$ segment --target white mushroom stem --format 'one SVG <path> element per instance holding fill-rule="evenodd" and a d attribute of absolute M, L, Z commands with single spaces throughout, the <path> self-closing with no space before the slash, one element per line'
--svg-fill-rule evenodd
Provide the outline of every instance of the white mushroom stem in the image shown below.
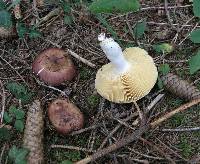
<path fill-rule="evenodd" d="M 107 57 L 115 67 L 116 68 L 116 72 L 121 73 L 123 73 L 127 71 L 129 67 L 129 64 L 125 58 L 124 58 L 122 50 L 118 43 L 117 43 L 111 38 L 107 38 L 104 33 L 101 33 L 98 37 L 99 42 L 100 40 L 100 45 L 104 53 L 105 53 Z"/>

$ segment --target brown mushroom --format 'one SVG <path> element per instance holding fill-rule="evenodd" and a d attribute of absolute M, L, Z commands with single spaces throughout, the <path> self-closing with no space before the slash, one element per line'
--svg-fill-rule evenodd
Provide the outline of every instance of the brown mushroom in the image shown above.
<path fill-rule="evenodd" d="M 84 123 L 84 119 L 83 115 L 80 111 L 73 103 L 69 102 L 69 100 L 65 99 L 57 99 L 50 104 L 48 110 L 48 116 L 50 121 L 58 132 L 59 132 L 66 135 L 75 130 L 78 130 L 82 128 Z"/>
<path fill-rule="evenodd" d="M 59 85 L 63 82 L 65 81 L 69 81 L 73 79 L 76 73 L 76 70 L 74 65 L 72 61 L 68 55 L 67 56 L 66 52 L 58 48 L 50 48 L 46 50 L 45 50 L 38 55 L 32 65 L 33 72 L 39 76 L 41 80 L 49 84 L 50 85 Z"/>

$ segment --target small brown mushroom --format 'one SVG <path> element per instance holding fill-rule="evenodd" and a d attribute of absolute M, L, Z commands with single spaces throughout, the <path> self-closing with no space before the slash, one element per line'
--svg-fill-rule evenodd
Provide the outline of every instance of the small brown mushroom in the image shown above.
<path fill-rule="evenodd" d="M 48 110 L 48 116 L 51 122 L 57 131 L 61 133 L 66 135 L 75 130 L 78 130 L 82 128 L 84 123 L 84 119 L 83 115 L 80 111 L 73 103 L 69 102 L 69 100 L 65 99 L 57 99 L 50 104 Z"/>
<path fill-rule="evenodd" d="M 58 48 L 50 48 L 46 50 L 45 50 L 38 55 L 32 65 L 33 72 L 39 76 L 41 80 L 49 84 L 50 85 L 59 85 L 63 82 L 65 81 L 69 81 L 73 79 L 76 73 L 76 70 L 74 65 L 72 61 L 68 55 L 66 55 L 66 52 Z"/>

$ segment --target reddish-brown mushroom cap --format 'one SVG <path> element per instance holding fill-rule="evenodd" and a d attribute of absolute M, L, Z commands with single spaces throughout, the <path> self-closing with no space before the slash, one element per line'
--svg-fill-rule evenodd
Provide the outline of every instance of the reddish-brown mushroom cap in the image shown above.
<path fill-rule="evenodd" d="M 72 61 L 68 55 L 66 55 L 66 52 L 58 48 L 50 48 L 46 50 L 45 50 L 38 55 L 34 61 L 32 66 L 33 72 L 39 76 L 41 80 L 49 84 L 50 85 L 59 85 L 63 82 L 65 81 L 69 81 L 73 79 L 76 73 L 76 70 L 74 65 Z"/>
<path fill-rule="evenodd" d="M 83 115 L 80 111 L 73 103 L 69 102 L 69 100 L 65 99 L 57 99 L 50 104 L 48 110 L 48 116 L 50 121 L 58 132 L 59 132 L 66 135 L 75 130 L 78 130 L 82 128 L 84 123 L 84 119 Z"/>

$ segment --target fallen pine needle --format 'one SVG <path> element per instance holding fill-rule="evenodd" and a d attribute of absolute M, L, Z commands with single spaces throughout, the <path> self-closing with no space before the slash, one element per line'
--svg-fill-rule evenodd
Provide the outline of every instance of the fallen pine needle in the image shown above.
<path fill-rule="evenodd" d="M 93 153 L 97 151 L 93 150 L 88 150 L 88 149 L 75 146 L 61 145 L 51 145 L 51 148 L 60 148 L 74 150 L 88 152 L 93 152 Z"/>
<path fill-rule="evenodd" d="M 194 128 L 190 127 L 192 128 L 183 128 L 169 129 L 163 129 L 160 131 L 167 132 L 185 132 L 196 131 L 200 131 L 200 127 L 192 127 Z"/>
<path fill-rule="evenodd" d="M 2 109 L 0 113 L 0 125 L 4 124 L 3 123 L 3 119 L 5 110 L 5 104 L 6 100 L 5 95 L 5 90 L 2 82 L 0 79 L 0 86 L 2 91 L 1 95 L 2 99 L 1 97 L 2 100 L 1 105 L 2 105 Z"/>

